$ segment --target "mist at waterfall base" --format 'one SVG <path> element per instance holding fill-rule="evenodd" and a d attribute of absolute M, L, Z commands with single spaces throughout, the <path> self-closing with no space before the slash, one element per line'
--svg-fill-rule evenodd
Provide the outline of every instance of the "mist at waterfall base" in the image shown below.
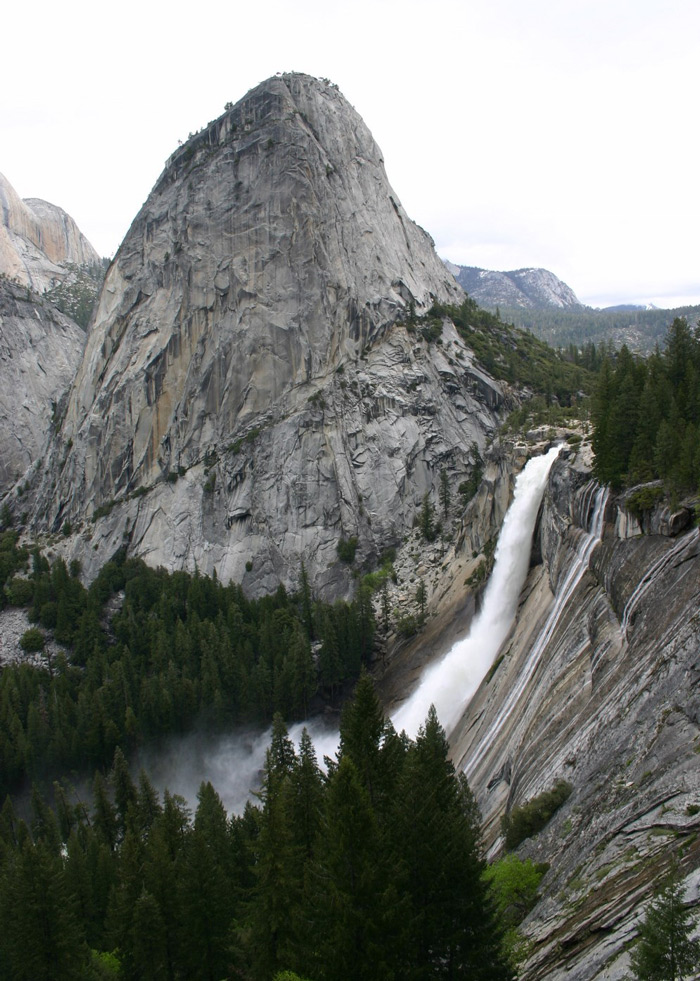
<path fill-rule="evenodd" d="M 143 768 L 156 788 L 161 792 L 165 790 L 183 797 L 191 808 L 196 808 L 198 792 L 203 782 L 210 782 L 218 794 L 229 814 L 240 814 L 261 784 L 266 752 L 270 744 L 271 728 L 263 730 L 257 729 L 236 730 L 225 735 L 194 734 L 172 737 L 162 741 L 156 749 L 143 749 L 134 762 L 134 776 Z M 338 747 L 339 735 L 336 727 L 330 727 L 319 717 L 289 727 L 289 736 L 297 747 L 304 727 L 312 738 L 319 763 L 322 765 L 324 755 L 334 756 Z"/>
<path fill-rule="evenodd" d="M 466 637 L 456 642 L 445 656 L 425 670 L 417 687 L 391 717 L 394 727 L 414 738 L 425 721 L 431 705 L 435 705 L 440 722 L 449 734 L 492 664 L 514 621 L 520 594 L 528 571 L 534 528 L 549 472 L 562 447 L 554 447 L 545 454 L 531 459 L 517 477 L 513 500 L 504 520 L 495 554 L 494 568 L 485 591 L 482 606 Z M 201 782 L 211 781 L 229 813 L 241 813 L 260 782 L 271 732 L 269 728 L 263 732 L 259 730 L 241 730 L 222 737 L 200 735 L 175 737 L 167 741 L 155 752 L 144 751 L 135 764 L 144 767 L 155 786 L 181 796 L 194 808 Z M 304 726 L 312 738 L 319 763 L 327 756 L 333 757 L 338 749 L 339 733 L 320 717 L 290 726 L 289 734 L 297 746 Z"/>

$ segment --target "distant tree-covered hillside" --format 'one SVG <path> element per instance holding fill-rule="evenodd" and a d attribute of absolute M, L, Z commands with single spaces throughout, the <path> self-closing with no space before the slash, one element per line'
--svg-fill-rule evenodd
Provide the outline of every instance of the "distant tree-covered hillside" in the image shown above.
<path fill-rule="evenodd" d="M 642 354 L 651 354 L 657 344 L 662 345 L 673 319 L 684 318 L 690 323 L 697 323 L 700 318 L 700 306 L 689 306 L 670 310 L 661 309 L 643 310 L 598 310 L 591 308 L 573 311 L 555 309 L 547 310 L 530 310 L 519 308 L 499 308 L 501 318 L 531 332 L 555 348 L 567 348 L 572 344 L 579 348 L 588 343 L 593 343 L 597 346 L 610 345 L 618 349 L 624 344 L 632 351 Z"/>
<path fill-rule="evenodd" d="M 64 280 L 45 292 L 48 299 L 62 312 L 73 319 L 79 326 L 86 330 L 99 294 L 105 274 L 105 270 L 108 260 L 103 260 L 103 264 L 90 267 L 81 267 L 71 264 L 67 265 L 68 274 Z"/>
<path fill-rule="evenodd" d="M 494 377 L 527 388 L 550 399 L 556 399 L 559 404 L 567 406 L 592 389 L 593 376 L 584 358 L 575 362 L 566 354 L 560 353 L 528 332 L 506 323 L 497 315 L 480 308 L 475 301 L 468 297 L 460 306 L 435 304 L 428 313 L 422 330 L 430 330 L 430 323 L 447 316 L 452 320 L 465 343 L 472 349 L 481 365 Z"/>

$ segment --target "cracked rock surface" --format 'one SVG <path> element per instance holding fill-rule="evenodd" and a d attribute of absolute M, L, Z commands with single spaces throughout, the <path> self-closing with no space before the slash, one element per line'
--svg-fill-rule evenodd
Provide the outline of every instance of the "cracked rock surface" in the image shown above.
<path fill-rule="evenodd" d="M 552 469 L 536 542 L 539 559 L 529 574 L 513 634 L 502 651 L 503 658 L 475 695 L 451 739 L 455 762 L 466 771 L 485 818 L 485 838 L 493 856 L 498 854 L 500 816 L 551 787 L 558 778 L 571 782 L 573 794 L 541 833 L 521 844 L 519 854 L 551 865 L 540 887 L 541 899 L 522 926 L 532 948 L 520 974 L 526 980 L 583 981 L 629 977 L 629 943 L 635 938 L 642 906 L 667 868 L 671 852 L 680 852 L 687 902 L 698 904 L 700 773 L 697 754 L 700 749 L 700 531 L 662 506 L 644 518 L 650 534 L 635 533 L 619 499 L 608 499 L 602 540 L 593 550 L 588 567 L 558 618 L 534 671 L 522 687 L 528 656 L 553 607 L 553 598 L 563 581 L 582 540 L 583 514 L 591 497 L 589 474 L 560 459 Z M 502 724 L 493 726 L 513 692 L 519 692 Z"/>
<path fill-rule="evenodd" d="M 70 216 L 60 207 L 38 198 L 21 199 L 7 179 L 0 173 L 0 274 L 40 294 L 66 278 L 69 266 L 92 266 L 101 264 L 101 259 Z"/>
<path fill-rule="evenodd" d="M 87 574 L 123 543 L 155 565 L 208 572 L 241 581 L 251 596 L 296 583 L 303 558 L 314 588 L 327 596 L 349 594 L 352 576 L 336 559 L 339 539 L 358 537 L 358 563 L 369 562 L 409 528 L 425 491 L 437 501 L 440 469 L 457 483 L 472 470 L 471 443 L 482 449 L 496 426 L 503 397 L 501 386 L 480 370 L 448 321 L 439 343 L 427 344 L 412 321 L 436 302 L 460 302 L 464 295 L 435 253 L 431 238 L 407 217 L 387 180 L 380 152 L 364 123 L 332 84 L 295 73 L 267 80 L 173 154 L 110 266 L 59 437 L 47 467 L 57 485 L 50 494 L 39 492 L 36 525 L 56 529 L 67 519 L 84 526 L 73 547 Z"/>
<path fill-rule="evenodd" d="M 27 289 L 0 278 L 0 494 L 5 492 L 43 455 L 62 399 L 70 385 L 80 360 L 86 335 L 76 324 L 49 303 Z"/>

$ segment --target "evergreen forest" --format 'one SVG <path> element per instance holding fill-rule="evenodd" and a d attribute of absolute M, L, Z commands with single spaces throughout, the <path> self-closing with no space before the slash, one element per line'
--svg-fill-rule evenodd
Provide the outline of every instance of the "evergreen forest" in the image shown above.
<path fill-rule="evenodd" d="M 184 800 L 165 791 L 161 800 L 143 771 L 135 782 L 119 749 L 108 774 L 95 776 L 91 805 L 75 799 L 57 783 L 53 809 L 35 787 L 27 819 L 19 818 L 8 796 L 0 816 L 0 975 L 10 981 L 178 979 L 220 981 L 224 978 L 306 978 L 321 981 L 463 978 L 504 981 L 514 976 L 505 956 L 480 848 L 478 811 L 465 781 L 454 773 L 445 736 L 432 710 L 414 742 L 385 722 L 369 676 L 363 675 L 341 716 L 339 752 L 322 773 L 306 729 L 296 750 L 279 715 L 275 716 L 257 803 L 229 819 L 212 784 L 202 784 L 193 815 Z"/>
<path fill-rule="evenodd" d="M 0 539 L 0 603 L 26 607 L 41 647 L 46 630 L 70 650 L 70 656 L 45 657 L 42 664 L 7 665 L 0 673 L 0 796 L 19 790 L 29 780 L 45 785 L 60 775 L 108 767 L 118 746 L 128 758 L 137 747 L 173 733 L 227 731 L 240 724 L 268 723 L 278 711 L 288 720 L 305 719 L 316 705 L 316 696 L 331 704 L 358 676 L 371 651 L 375 627 L 370 588 L 360 583 L 354 601 L 330 604 L 313 601 L 302 566 L 299 593 L 291 597 L 281 586 L 273 595 L 249 601 L 238 584 L 222 585 L 216 578 L 150 569 L 141 561 L 115 556 L 86 590 L 78 579 L 79 569 L 58 559 L 51 566 L 40 551 L 18 547 L 16 531 L 6 530 Z"/>
<path fill-rule="evenodd" d="M 435 303 L 424 319 L 423 336 L 430 335 L 431 325 L 443 317 L 449 317 L 467 346 L 473 350 L 479 362 L 493 377 L 515 384 L 521 389 L 543 395 L 550 401 L 555 400 L 561 407 L 575 405 L 594 385 L 595 350 L 592 364 L 585 354 L 572 358 L 568 352 L 557 351 L 528 331 L 504 322 L 499 316 L 481 308 L 468 296 L 460 306 Z"/>
<path fill-rule="evenodd" d="M 532 309 L 500 306 L 499 311 L 501 318 L 519 327 L 530 331 L 553 347 L 560 349 L 573 345 L 579 348 L 592 343 L 598 347 L 611 345 L 616 349 L 625 344 L 639 354 L 650 355 L 657 345 L 662 345 L 672 321 L 680 317 L 694 323 L 700 318 L 700 306 L 688 306 L 671 309 L 597 309 L 586 307 L 575 309 Z"/>
<path fill-rule="evenodd" d="M 700 328 L 692 329 L 684 319 L 678 317 L 669 329 L 663 351 L 658 349 L 646 359 L 635 357 L 624 345 L 619 351 L 603 360 L 592 405 L 593 441 L 596 477 L 614 489 L 659 479 L 665 483 L 672 496 L 694 493 L 700 488 Z"/>

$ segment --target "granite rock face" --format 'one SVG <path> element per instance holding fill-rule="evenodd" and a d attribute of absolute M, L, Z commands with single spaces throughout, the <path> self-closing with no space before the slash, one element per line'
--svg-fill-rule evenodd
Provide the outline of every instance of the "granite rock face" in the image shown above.
<path fill-rule="evenodd" d="M 40 294 L 62 282 L 69 274 L 69 267 L 100 266 L 101 259 L 70 216 L 62 209 L 41 199 L 34 198 L 21 200 L 5 176 L 0 174 L 0 274 L 30 288 Z"/>
<path fill-rule="evenodd" d="M 478 366 L 448 322 L 440 344 L 429 345 L 410 325 L 436 301 L 459 302 L 463 294 L 434 251 L 432 240 L 407 217 L 387 180 L 380 152 L 361 119 L 332 84 L 294 73 L 267 80 L 173 154 L 108 271 L 50 469 L 65 458 L 54 492 L 40 498 L 38 514 L 53 527 L 109 511 L 75 546 L 87 562 L 102 562 L 110 550 L 128 540 L 132 552 L 164 566 L 194 568 L 241 580 L 252 594 L 294 582 L 303 557 L 315 588 L 338 594 L 349 590 L 349 572 L 336 561 L 339 538 L 358 537 L 360 561 L 401 538 L 426 490 L 437 498 L 438 471 L 444 467 L 455 481 L 471 472 L 470 444 L 482 448 L 496 424 L 504 392 Z"/>
<path fill-rule="evenodd" d="M 671 851 L 681 854 L 687 901 L 698 903 L 700 772 L 696 761 L 700 743 L 700 626 L 697 613 L 700 596 L 700 532 L 682 521 L 672 521 L 661 506 L 643 522 L 652 533 L 634 533 L 622 499 L 607 498 L 601 539 L 594 543 L 575 582 L 569 577 L 591 542 L 587 531 L 598 491 L 587 473 L 562 459 L 553 467 L 539 525 L 534 564 L 525 587 L 518 619 L 497 667 L 473 698 L 452 738 L 454 760 L 466 772 L 483 812 L 486 841 L 492 856 L 498 855 L 500 816 L 564 779 L 572 783 L 573 794 L 540 834 L 520 845 L 519 855 L 551 865 L 540 887 L 541 898 L 521 928 L 533 946 L 521 973 L 524 979 L 619 979 L 629 975 L 629 943 L 634 939 L 642 907 L 668 864 Z M 567 602 L 555 611 L 568 583 L 575 583 Z"/>
<path fill-rule="evenodd" d="M 74 376 L 81 357 L 85 336 L 83 331 L 48 302 L 24 287 L 0 278 L 0 494 L 4 493 L 44 454 L 51 430 L 60 415 L 60 405 Z"/>
<path fill-rule="evenodd" d="M 580 309 L 582 305 L 571 288 L 550 271 L 542 268 L 526 268 L 508 271 L 485 270 L 478 267 L 460 266 L 446 261 L 446 267 L 451 271 L 462 288 L 481 306 L 492 309 L 497 306 L 530 309 Z"/>

